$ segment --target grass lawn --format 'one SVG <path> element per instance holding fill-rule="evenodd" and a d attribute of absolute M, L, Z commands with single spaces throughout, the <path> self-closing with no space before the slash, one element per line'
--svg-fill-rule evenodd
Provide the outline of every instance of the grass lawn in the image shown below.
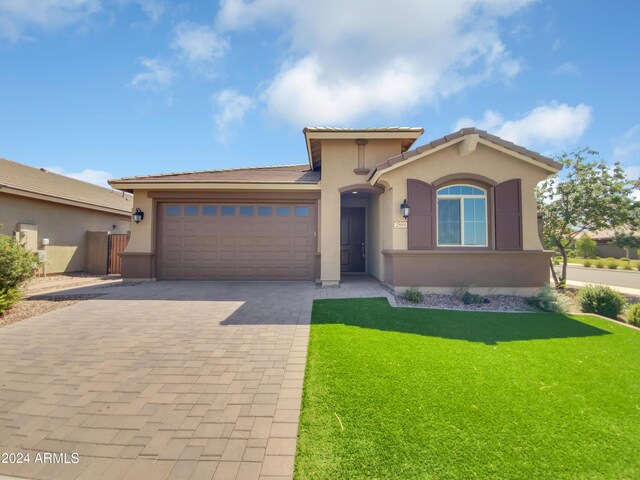
<path fill-rule="evenodd" d="M 368 299 L 321 300 L 314 303 L 295 469 L 296 479 L 480 479 L 491 478 L 554 479 L 640 479 L 640 332 L 596 317 L 530 313 L 523 314 L 462 312 L 389 307 L 386 298 Z"/>

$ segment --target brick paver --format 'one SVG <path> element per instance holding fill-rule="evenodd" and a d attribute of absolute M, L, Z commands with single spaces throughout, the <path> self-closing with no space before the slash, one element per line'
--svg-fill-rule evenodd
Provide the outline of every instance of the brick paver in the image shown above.
<path fill-rule="evenodd" d="M 343 288 L 320 289 L 306 282 L 162 282 L 95 290 L 106 295 L 1 328 L 0 333 L 0 452 L 31 453 L 30 465 L 0 464 L 1 475 L 38 479 L 245 479 L 292 478 L 312 301 L 316 298 L 354 297 L 387 295 L 377 282 L 362 278 L 346 282 Z M 79 464 L 35 464 L 36 452 L 78 453 Z"/>

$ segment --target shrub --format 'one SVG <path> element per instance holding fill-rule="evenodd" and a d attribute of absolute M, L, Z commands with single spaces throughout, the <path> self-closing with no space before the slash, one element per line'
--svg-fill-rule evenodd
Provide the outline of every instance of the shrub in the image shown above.
<path fill-rule="evenodd" d="M 24 250 L 13 237 L 5 235 L 0 235 L 0 314 L 7 309 L 20 297 L 17 291 L 20 285 L 34 274 L 37 264 L 35 256 L 31 253 Z"/>
<path fill-rule="evenodd" d="M 553 313 L 566 313 L 569 309 L 569 299 L 564 295 L 552 287 L 547 283 L 536 295 L 527 299 L 528 304 L 541 310 Z"/>
<path fill-rule="evenodd" d="M 597 249 L 597 245 L 595 240 L 586 235 L 577 240 L 575 243 L 575 250 L 578 256 L 585 258 L 591 258 L 595 257 Z"/>
<path fill-rule="evenodd" d="M 635 326 L 640 327 L 640 302 L 632 305 L 627 309 L 626 316 L 626 322 L 630 324 Z"/>
<path fill-rule="evenodd" d="M 632 270 L 633 268 L 630 262 L 626 262 L 625 264 L 624 262 L 623 269 L 626 270 Z"/>
<path fill-rule="evenodd" d="M 553 260 L 553 265 L 560 265 L 561 261 L 561 257 L 554 257 Z"/>
<path fill-rule="evenodd" d="M 619 293 L 608 287 L 600 285 L 589 285 L 579 290 L 577 298 L 583 312 L 599 314 L 611 318 L 617 318 L 624 308 L 626 304 L 626 299 Z"/>
<path fill-rule="evenodd" d="M 617 269 L 618 265 L 618 261 L 616 259 L 610 258 L 608 258 L 606 264 L 607 268 L 612 269 Z"/>
<path fill-rule="evenodd" d="M 592 262 L 589 260 L 585 260 L 584 264 L 583 262 L 584 267 L 587 267 L 588 268 L 592 266 Z"/>
<path fill-rule="evenodd" d="M 403 298 L 408 301 L 414 303 L 422 303 L 424 300 L 424 295 L 418 289 L 414 288 L 409 288 L 403 293 L 402 298 Z"/>
<path fill-rule="evenodd" d="M 20 291 L 16 288 L 11 288 L 5 291 L 0 292 L 0 314 L 6 311 L 18 301 L 21 297 Z"/>
<path fill-rule="evenodd" d="M 485 303 L 485 298 L 480 295 L 474 294 L 467 291 L 463 295 L 461 301 L 466 305 L 481 304 Z"/>
<path fill-rule="evenodd" d="M 576 250 L 574 250 L 570 249 L 566 251 L 566 253 L 568 258 L 575 258 L 578 256 Z"/>
<path fill-rule="evenodd" d="M 604 268 L 604 262 L 601 260 L 597 260 L 595 263 L 596 268 Z"/>

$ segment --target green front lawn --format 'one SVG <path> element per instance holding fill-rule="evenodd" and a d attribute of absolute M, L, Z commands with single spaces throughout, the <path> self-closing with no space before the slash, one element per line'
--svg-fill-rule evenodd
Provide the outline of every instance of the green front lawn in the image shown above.
<path fill-rule="evenodd" d="M 640 331 L 587 315 L 509 314 L 445 311 L 389 307 L 386 298 L 371 299 L 323 300 L 314 303 L 295 470 L 296 479 L 483 479 L 487 478 L 558 479 L 640 479 Z"/>

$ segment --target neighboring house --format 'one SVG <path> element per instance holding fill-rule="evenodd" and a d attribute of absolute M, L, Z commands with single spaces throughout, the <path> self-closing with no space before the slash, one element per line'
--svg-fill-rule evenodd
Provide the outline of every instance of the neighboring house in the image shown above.
<path fill-rule="evenodd" d="M 373 129 L 304 128 L 309 164 L 128 177 L 109 181 L 114 188 L 134 193 L 134 207 L 144 212 L 144 219 L 132 228 L 132 236 L 123 257 L 123 276 L 135 278 L 253 280 L 316 280 L 323 286 L 337 285 L 344 274 L 367 273 L 397 289 L 413 286 L 435 291 L 446 291 L 462 286 L 485 290 L 529 294 L 549 281 L 549 252 L 544 251 L 538 235 L 535 185 L 562 168 L 559 163 L 480 130 L 467 128 L 409 151 L 423 129 L 398 127 Z M 410 210 L 406 221 L 400 209 L 406 198 Z"/>
<path fill-rule="evenodd" d="M 591 238 L 596 241 L 596 256 L 603 258 L 607 258 L 611 257 L 616 258 L 626 258 L 626 253 L 624 249 L 611 245 L 610 243 L 613 239 L 616 233 L 619 232 L 629 234 L 633 231 L 629 228 L 624 229 L 607 229 L 591 232 L 586 232 L 585 235 L 587 235 Z M 638 255 L 636 249 L 629 249 L 629 259 L 637 259 Z M 638 236 L 640 236 L 640 232 L 636 232 Z"/>
<path fill-rule="evenodd" d="M 28 250 L 45 252 L 46 258 L 45 268 L 47 273 L 77 272 L 85 269 L 86 231 L 108 231 L 126 234 L 130 227 L 132 199 L 122 193 L 40 169 L 0 158 L 0 233 L 15 236 Z"/>

